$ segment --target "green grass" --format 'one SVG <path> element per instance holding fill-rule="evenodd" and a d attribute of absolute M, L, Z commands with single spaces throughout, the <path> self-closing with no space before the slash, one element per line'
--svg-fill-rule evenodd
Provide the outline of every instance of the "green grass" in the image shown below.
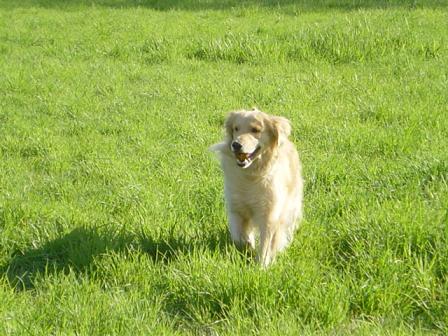
<path fill-rule="evenodd" d="M 260 335 L 347 334 L 370 335 L 447 334 L 448 328 L 448 6 L 445 1 L 360 1 L 356 0 L 284 1 L 99 1 L 0 1 L 0 335 L 167 335 L 176 334 L 221 335 L 252 334 Z M 290 248 L 266 271 L 232 247 L 227 230 L 220 168 L 207 147 L 221 138 L 223 117 L 229 110 L 253 106 L 291 119 L 294 128 L 292 137 L 302 156 L 305 181 L 305 218 Z"/>

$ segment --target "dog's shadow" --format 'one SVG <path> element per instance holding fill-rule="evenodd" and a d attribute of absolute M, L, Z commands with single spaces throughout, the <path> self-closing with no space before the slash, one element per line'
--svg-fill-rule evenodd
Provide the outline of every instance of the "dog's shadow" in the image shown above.
<path fill-rule="evenodd" d="M 174 238 L 170 234 L 168 239 L 160 235 L 156 237 L 148 235 L 143 232 L 136 234 L 121 232 L 113 232 L 92 228 L 78 227 L 68 233 L 46 243 L 41 246 L 16 252 L 9 261 L 0 266 L 0 274 L 6 275 L 11 286 L 18 290 L 24 290 L 33 289 L 37 277 L 54 272 L 74 272 L 78 274 L 95 273 L 95 266 L 94 259 L 99 256 L 111 252 L 118 252 L 131 253 L 136 250 L 146 253 L 154 262 L 169 263 L 180 255 L 191 253 L 198 245 L 213 250 L 224 251 L 229 242 L 225 231 L 220 231 L 198 239 L 189 237 L 181 238 Z"/>

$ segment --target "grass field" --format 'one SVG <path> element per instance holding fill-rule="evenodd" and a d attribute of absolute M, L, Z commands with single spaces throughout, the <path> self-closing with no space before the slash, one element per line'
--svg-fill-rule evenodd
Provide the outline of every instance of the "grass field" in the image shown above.
<path fill-rule="evenodd" d="M 254 1 L 242 0 L 161 1 L 130 0 L 16 1 L 0 0 L 0 335 L 308 335 L 399 335 L 448 334 L 448 5 L 446 1 L 368 1 L 352 0 Z M 294 128 L 292 137 L 301 154 L 305 180 L 305 218 L 291 247 L 266 271 L 232 247 L 227 230 L 220 169 L 216 159 L 206 149 L 222 137 L 222 123 L 228 110 L 253 107 L 290 118 Z"/>

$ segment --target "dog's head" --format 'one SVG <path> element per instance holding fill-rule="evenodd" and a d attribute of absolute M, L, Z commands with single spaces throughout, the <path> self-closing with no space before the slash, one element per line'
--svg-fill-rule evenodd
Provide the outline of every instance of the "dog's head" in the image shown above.
<path fill-rule="evenodd" d="M 290 121 L 283 117 L 270 116 L 254 108 L 248 111 L 244 110 L 230 113 L 225 121 L 225 125 L 227 136 L 227 144 L 230 150 L 234 155 L 238 166 L 242 168 L 248 168 L 251 164 L 264 155 L 271 154 L 290 134 L 291 130 Z"/>

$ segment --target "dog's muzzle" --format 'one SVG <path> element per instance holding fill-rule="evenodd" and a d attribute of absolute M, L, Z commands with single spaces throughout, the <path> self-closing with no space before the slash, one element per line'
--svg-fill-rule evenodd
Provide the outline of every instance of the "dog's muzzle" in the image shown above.
<path fill-rule="evenodd" d="M 247 153 L 242 151 L 242 146 L 239 142 L 235 141 L 233 141 L 231 145 L 232 152 L 233 152 L 236 158 L 237 164 L 239 167 L 244 168 L 248 168 L 252 163 L 259 153 L 260 149 L 259 145 L 256 148 L 253 152 Z"/>

